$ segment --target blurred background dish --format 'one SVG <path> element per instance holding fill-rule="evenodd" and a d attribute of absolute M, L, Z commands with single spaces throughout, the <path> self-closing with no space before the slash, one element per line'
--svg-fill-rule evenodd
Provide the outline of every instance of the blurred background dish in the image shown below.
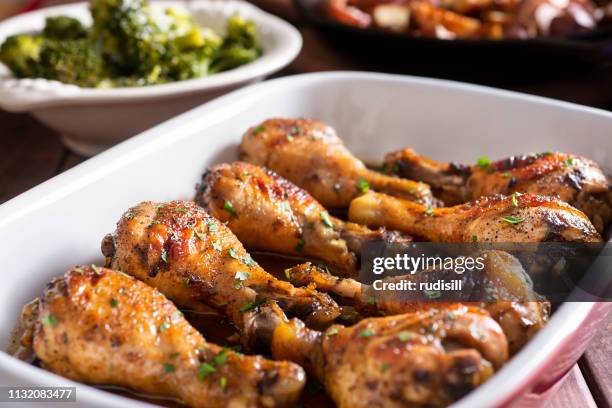
<path fill-rule="evenodd" d="M 63 141 L 73 151 L 86 156 L 93 155 L 125 139 L 213 98 L 244 85 L 258 81 L 288 64 L 298 53 L 302 43 L 299 33 L 289 24 L 245 2 L 239 1 L 194 0 L 187 3 L 179 1 L 157 1 L 152 3 L 153 10 L 162 11 L 171 6 L 182 8 L 191 14 L 198 25 L 211 28 L 217 32 L 224 33 L 226 21 L 236 13 L 255 23 L 262 53 L 256 60 L 234 69 L 199 78 L 148 86 L 136 86 L 120 88 L 86 88 L 40 78 L 16 79 L 6 66 L 0 64 L 0 107 L 11 112 L 29 112 L 39 120 L 60 133 Z M 90 23 L 88 3 L 78 3 L 42 9 L 14 17 L 0 23 L 0 44 L 10 35 L 39 31 L 44 27 L 46 17 L 65 15 L 81 20 L 86 25 Z"/>
<path fill-rule="evenodd" d="M 603 9 L 595 9 L 594 4 L 568 3 L 567 9 L 579 9 L 576 19 L 566 11 L 549 5 L 547 1 L 540 1 L 537 7 L 530 5 L 536 1 L 526 0 L 515 2 L 516 14 L 482 12 L 482 18 L 461 15 L 447 10 L 436 9 L 428 2 L 392 3 L 360 0 L 363 4 L 370 2 L 369 13 L 348 6 L 332 6 L 337 0 L 292 0 L 307 22 L 325 34 L 337 48 L 394 65 L 396 72 L 414 72 L 415 67 L 428 75 L 448 77 L 458 79 L 456 75 L 466 74 L 483 79 L 498 79 L 509 76 L 520 77 L 548 76 L 555 73 L 590 67 L 611 60 L 612 26 L 604 16 Z M 348 23 L 339 13 L 356 14 L 363 22 L 361 26 L 355 20 Z M 543 12 L 548 10 L 560 13 L 557 18 L 536 18 Z M 454 13 L 444 17 L 432 13 Z M 575 19 L 586 20 L 581 27 Z M 499 22 L 486 20 L 498 18 Z M 419 25 L 413 20 L 422 20 Z M 596 22 L 594 15 L 600 16 Z M 389 24 L 385 28 L 379 24 Z"/>

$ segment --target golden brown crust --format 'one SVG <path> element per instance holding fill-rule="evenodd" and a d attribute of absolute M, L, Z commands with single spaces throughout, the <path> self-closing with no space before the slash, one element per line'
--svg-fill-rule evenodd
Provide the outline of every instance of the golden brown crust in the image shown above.
<path fill-rule="evenodd" d="M 168 203 L 144 202 L 126 212 L 118 224 L 112 239 L 112 249 L 105 254 L 113 268 L 125 271 L 161 291 L 179 305 L 199 310 L 205 305 L 211 306 L 228 316 L 239 328 L 243 326 L 244 312 L 264 299 L 273 299 L 279 302 L 289 314 L 299 316 L 314 324 L 323 324 L 334 319 L 339 313 L 337 304 L 328 296 L 307 288 L 295 288 L 289 283 L 275 278 L 260 267 L 250 256 L 229 228 L 218 220 L 210 216 L 200 207 L 190 201 L 175 201 Z"/>
<path fill-rule="evenodd" d="M 244 162 L 212 166 L 203 176 L 196 195 L 196 202 L 206 209 L 214 217 L 227 224 L 245 246 L 249 248 L 282 254 L 321 260 L 342 275 L 355 276 L 358 271 L 358 257 L 365 242 L 376 240 L 408 240 L 408 237 L 388 232 L 382 229 L 372 230 L 360 225 L 344 222 L 329 215 L 326 209 L 305 191 L 268 169 Z M 226 208 L 230 203 L 234 213 L 230 213 Z"/>
<path fill-rule="evenodd" d="M 437 208 L 429 208 L 404 200 L 378 193 L 370 193 L 353 200 L 349 212 L 350 220 L 368 225 L 385 227 L 398 230 L 436 242 L 495 242 L 518 243 L 553 241 L 572 242 L 601 242 L 601 237 L 595 229 L 586 215 L 575 208 L 555 198 L 528 194 L 509 196 L 502 195 L 483 197 L 475 201 L 453 207 Z"/>
<path fill-rule="evenodd" d="M 295 319 L 280 321 L 274 331 L 272 343 L 273 355 L 277 358 L 287 358 L 302 362 L 308 371 L 324 383 L 329 394 L 339 408 L 370 407 L 406 407 L 445 406 L 460 398 L 488 379 L 507 360 L 508 352 L 506 339 L 499 326 L 483 311 L 455 304 L 442 310 L 431 309 L 425 312 L 411 313 L 394 316 L 365 319 L 350 327 L 334 325 L 323 333 L 313 332 Z"/>
<path fill-rule="evenodd" d="M 243 356 L 205 341 L 201 334 L 188 323 L 177 308 L 158 291 L 126 275 L 102 267 L 76 267 L 49 284 L 39 302 L 34 328 L 33 345 L 36 354 L 45 368 L 68 378 L 85 383 L 123 386 L 144 393 L 175 398 L 192 407 L 272 407 L 293 406 L 304 383 L 304 374 L 301 368 L 293 363 L 272 361 L 256 356 Z M 201 368 L 210 365 L 214 370 Z"/>
<path fill-rule="evenodd" d="M 240 159 L 251 163 L 269 168 L 307 191 L 324 206 L 328 208 L 346 208 L 352 199 L 363 193 L 366 182 L 372 190 L 383 192 L 416 201 L 428 205 L 436 204 L 427 185 L 381 174 L 367 169 L 365 165 L 351 154 L 331 127 L 319 121 L 306 119 L 288 119 L 276 118 L 267 120 L 259 125 L 251 128 L 244 134 L 240 149 Z"/>
<path fill-rule="evenodd" d="M 411 148 L 407 148 L 390 154 L 385 157 L 385 168 L 388 173 L 421 180 L 430 184 L 441 192 L 442 197 L 448 205 L 477 199 L 481 197 L 499 194 L 509 195 L 515 192 L 539 195 L 552 196 L 566 202 L 584 212 L 592 221 L 599 232 L 612 220 L 612 195 L 609 181 L 599 166 L 594 162 L 582 156 L 555 152 L 551 152 L 514 156 L 494 162 L 471 166 L 465 166 L 452 163 L 443 163 L 418 155 Z"/>

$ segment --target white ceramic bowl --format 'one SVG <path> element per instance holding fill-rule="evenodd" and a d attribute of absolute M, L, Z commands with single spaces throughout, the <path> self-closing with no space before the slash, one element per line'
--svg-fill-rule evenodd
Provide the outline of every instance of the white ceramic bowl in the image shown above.
<path fill-rule="evenodd" d="M 119 145 L 0 206 L 0 257 L 3 273 L 0 288 L 0 320 L 5 328 L 0 333 L 0 346 L 9 342 L 9 328 L 16 322 L 22 305 L 41 294 L 46 282 L 76 264 L 101 263 L 100 242 L 105 234 L 114 230 L 116 222 L 125 210 L 143 200 L 190 199 L 203 171 L 212 164 L 235 160 L 241 136 L 247 128 L 265 119 L 277 116 L 318 118 L 334 126 L 350 149 L 363 159 L 380 160 L 386 152 L 408 145 L 423 153 L 440 159 L 473 162 L 482 154 L 494 159 L 531 151 L 559 150 L 586 155 L 612 170 L 612 113 L 571 104 L 477 86 L 438 80 L 367 73 L 322 73 L 283 78 L 244 88 L 175 118 Z M 565 303 L 556 311 L 548 325 L 517 355 L 489 381 L 456 404 L 456 408 L 513 407 L 536 407 L 555 390 L 555 385 L 574 364 L 594 334 L 611 303 Z M 74 382 L 20 361 L 0 351 L 0 385 L 77 386 L 77 406 L 98 407 L 139 407 L 141 403 Z"/>
<path fill-rule="evenodd" d="M 42 122 L 59 132 L 66 145 L 76 152 L 87 156 L 95 154 L 123 140 L 204 102 L 242 86 L 257 81 L 289 64 L 296 56 L 301 48 L 302 41 L 299 32 L 290 24 L 243 1 L 231 0 L 191 0 L 186 1 L 152 1 L 154 8 L 160 10 L 172 6 L 182 7 L 192 13 L 197 23 L 224 33 L 226 19 L 236 12 L 256 23 L 264 54 L 256 61 L 229 71 L 202 78 L 145 87 L 102 89 L 83 88 L 43 79 L 15 79 L 6 66 L 0 63 L 0 108 L 14 112 L 29 112 Z M 9 36 L 19 33 L 40 31 L 44 26 L 45 17 L 68 14 L 89 25 L 91 21 L 87 2 L 56 7 L 46 8 L 15 17 L 0 23 L 0 44 Z"/>

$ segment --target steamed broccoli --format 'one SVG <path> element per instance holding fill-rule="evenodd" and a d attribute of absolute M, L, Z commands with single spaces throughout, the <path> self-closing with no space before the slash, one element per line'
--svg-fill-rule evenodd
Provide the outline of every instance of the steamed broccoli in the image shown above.
<path fill-rule="evenodd" d="M 37 71 L 39 60 L 41 47 L 43 40 L 42 36 L 22 35 L 17 35 L 9 37 L 0 48 L 0 61 L 9 67 L 16 77 L 23 78 L 29 77 L 32 78 L 39 76 Z"/>
<path fill-rule="evenodd" d="M 238 45 L 247 49 L 253 49 L 257 48 L 256 27 L 253 21 L 246 20 L 238 14 L 234 14 L 227 20 L 227 36 L 225 42 L 234 46 Z"/>
<path fill-rule="evenodd" d="M 43 35 L 45 38 L 66 39 L 74 39 L 85 38 L 87 35 L 87 30 L 85 29 L 80 21 L 70 17 L 64 16 L 59 16 L 55 17 L 47 17 Z"/>
<path fill-rule="evenodd" d="M 96 51 L 93 43 L 88 39 L 65 40 L 45 39 L 41 48 L 40 57 L 39 76 L 49 79 L 57 80 L 66 83 L 75 84 L 84 87 L 95 87 L 102 81 L 108 77 L 108 71 L 103 59 Z"/>
<path fill-rule="evenodd" d="M 77 20 L 66 16 L 48 18 L 43 33 L 39 35 L 20 35 L 9 38 L 0 49 L 0 59 L 19 77 L 42 77 L 87 87 L 112 85 L 117 86 L 140 86 L 196 78 L 236 67 L 256 59 L 261 53 L 258 47 L 254 23 L 234 14 L 227 22 L 227 37 L 222 37 L 210 29 L 198 26 L 189 14 L 174 8 L 167 9 L 164 16 L 154 15 L 147 0 L 92 0 L 90 8 L 94 25 L 88 30 Z"/>
<path fill-rule="evenodd" d="M 150 76 L 155 80 L 155 73 L 166 51 L 164 36 L 153 17 L 148 1 L 144 0 L 92 0 L 91 9 L 93 20 L 92 36 L 100 42 L 103 56 L 118 68 L 120 74 L 129 76 L 134 75 L 146 78 Z"/>

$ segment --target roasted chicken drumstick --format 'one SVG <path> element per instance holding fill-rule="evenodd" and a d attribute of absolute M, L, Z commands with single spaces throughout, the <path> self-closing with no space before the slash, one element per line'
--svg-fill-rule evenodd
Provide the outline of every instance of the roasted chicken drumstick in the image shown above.
<path fill-rule="evenodd" d="M 369 189 L 409 199 L 427 205 L 434 205 L 435 201 L 431 194 L 429 187 L 425 184 L 389 176 L 367 169 L 365 165 L 350 153 L 332 128 L 319 121 L 302 119 L 270 119 L 248 130 L 244 136 L 240 148 L 240 160 L 267 167 L 306 190 L 326 208 L 347 208 L 351 200 Z"/>
<path fill-rule="evenodd" d="M 401 234 L 381 229 L 375 231 L 357 224 L 344 222 L 331 216 L 316 200 L 305 191 L 270 170 L 244 162 L 235 162 L 231 164 L 223 164 L 212 167 L 204 174 L 196 196 L 196 202 L 206 209 L 214 217 L 227 224 L 247 248 L 322 260 L 343 276 L 355 276 L 357 272 L 358 257 L 365 242 L 373 240 L 398 241 L 406 241 L 410 238 Z"/>
<path fill-rule="evenodd" d="M 609 181 L 599 166 L 594 162 L 581 156 L 554 152 L 516 156 L 491 163 L 483 157 L 477 165 L 469 166 L 452 163 L 442 163 L 419 155 L 409 148 L 387 155 L 385 162 L 385 169 L 388 173 L 423 181 L 440 190 L 442 198 L 448 206 L 477 199 L 482 196 L 501 194 L 507 195 L 515 192 L 554 196 L 583 211 L 592 221 L 599 233 L 612 218 L 612 194 Z"/>
<path fill-rule="evenodd" d="M 272 353 L 275 358 L 295 361 L 304 367 L 308 373 L 324 384 L 327 391 L 339 408 L 402 407 L 435 407 L 446 406 L 463 396 L 488 379 L 508 358 L 506 339 L 498 324 L 482 311 L 458 305 L 439 311 L 433 310 L 387 317 L 365 319 L 350 327 L 332 325 L 324 333 L 306 328 L 298 319 L 287 320 L 280 310 L 272 305 L 264 305 L 249 324 L 249 329 L 260 332 L 255 338 L 265 338 L 271 345 Z"/>
<path fill-rule="evenodd" d="M 551 197 L 515 193 L 511 196 L 499 196 L 484 197 L 469 203 L 452 207 L 438 208 L 426 207 L 409 201 L 378 193 L 368 193 L 352 201 L 349 211 L 349 220 L 371 226 L 382 226 L 397 230 L 435 242 L 489 242 L 522 243 L 549 241 L 578 242 L 601 242 L 601 237 L 585 214 L 562 201 Z"/>
<path fill-rule="evenodd" d="M 31 346 L 44 367 L 67 378 L 84 383 L 123 386 L 143 393 L 174 398 L 192 407 L 266 407 L 293 407 L 305 382 L 304 370 L 294 363 L 268 360 L 258 356 L 244 356 L 206 341 L 203 336 L 188 323 L 177 308 L 163 295 L 149 286 L 122 273 L 94 266 L 76 268 L 49 283 L 42 296 L 24 307 L 22 318 L 25 333 L 21 343 Z"/>
<path fill-rule="evenodd" d="M 338 305 L 327 295 L 308 288 L 296 288 L 286 281 L 279 280 L 265 271 L 250 257 L 234 234 L 222 223 L 210 216 L 200 207 L 190 201 L 174 201 L 169 203 L 144 202 L 126 212 L 119 222 L 115 233 L 106 237 L 103 243 L 103 252 L 112 268 L 124 271 L 153 286 L 181 306 L 196 310 L 201 309 L 203 304 L 213 307 L 229 317 L 238 328 L 242 327 L 244 312 L 264 299 L 275 299 L 289 315 L 301 317 L 310 324 L 317 325 L 332 321 L 339 313 Z"/>
<path fill-rule="evenodd" d="M 485 269 L 474 279 L 472 290 L 486 289 L 486 302 L 464 302 L 466 305 L 483 308 L 500 324 L 508 340 L 510 353 L 514 354 L 536 334 L 547 322 L 550 312 L 550 303 L 533 291 L 531 280 L 518 260 L 507 252 L 495 250 L 486 250 L 476 255 L 484 258 Z M 386 315 L 392 315 L 423 310 L 448 307 L 449 302 L 439 302 L 434 300 L 422 301 L 414 301 L 407 297 L 387 297 L 381 294 L 377 294 L 373 287 L 349 278 L 340 278 L 327 273 L 315 265 L 306 263 L 287 270 L 287 275 L 296 286 L 314 285 L 318 290 L 353 300 L 361 315 L 373 315 L 379 313 Z M 423 271 L 416 274 L 385 278 L 384 281 L 407 280 L 418 282 L 428 271 Z M 464 290 L 470 290 L 469 284 L 464 284 Z M 464 274 L 467 279 L 472 279 Z"/>

